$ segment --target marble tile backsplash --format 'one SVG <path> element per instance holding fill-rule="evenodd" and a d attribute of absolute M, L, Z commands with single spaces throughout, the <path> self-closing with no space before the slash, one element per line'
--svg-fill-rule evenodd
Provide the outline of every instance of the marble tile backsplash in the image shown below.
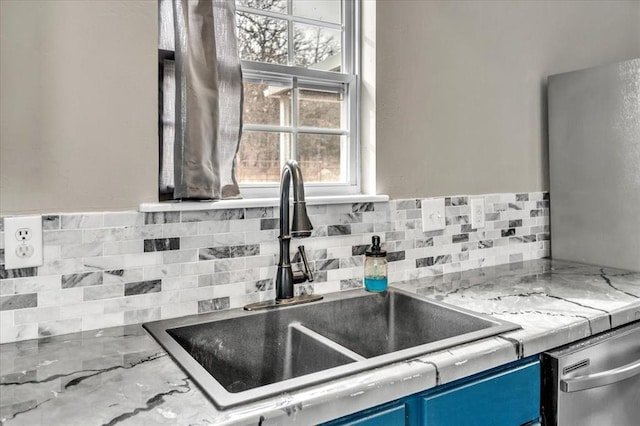
<path fill-rule="evenodd" d="M 4 266 L 4 249 L 0 246 L 0 342 L 10 342 L 240 307 L 246 304 L 273 298 L 278 249 L 278 209 L 273 207 L 156 213 L 120 212 L 43 215 L 44 243 L 44 265 L 40 267 L 8 270 Z M 296 285 L 296 293 L 326 293 L 362 287 L 364 254 L 374 234 L 380 235 L 388 254 L 390 282 L 399 281 L 545 257 L 550 253 L 548 192 L 484 194 L 485 204 L 486 227 L 479 229 L 471 228 L 468 196 L 446 197 L 446 230 L 422 233 L 420 200 L 412 199 L 375 203 L 358 203 L 307 207 L 315 230 L 310 238 L 293 240 L 292 253 L 300 243 L 305 246 L 316 281 Z M 296 268 L 300 259 L 295 255 Z"/>

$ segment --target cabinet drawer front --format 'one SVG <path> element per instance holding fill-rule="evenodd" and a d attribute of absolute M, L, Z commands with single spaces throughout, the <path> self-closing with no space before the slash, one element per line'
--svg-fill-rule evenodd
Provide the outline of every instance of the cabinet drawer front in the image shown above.
<path fill-rule="evenodd" d="M 515 426 L 539 420 L 540 400 L 540 363 L 536 361 L 521 367 L 483 378 L 457 386 L 443 392 L 422 397 L 422 418 L 421 424 L 442 426 L 451 425 L 470 425 Z"/>

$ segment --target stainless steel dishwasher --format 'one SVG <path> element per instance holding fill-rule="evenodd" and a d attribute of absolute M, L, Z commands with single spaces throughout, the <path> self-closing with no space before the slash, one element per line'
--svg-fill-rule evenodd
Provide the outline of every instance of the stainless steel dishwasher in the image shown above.
<path fill-rule="evenodd" d="M 542 354 L 542 415 L 543 425 L 571 426 L 575 425 L 586 426 L 592 425 L 603 426 L 640 426 L 640 320 L 630 324 L 547 353 Z"/>

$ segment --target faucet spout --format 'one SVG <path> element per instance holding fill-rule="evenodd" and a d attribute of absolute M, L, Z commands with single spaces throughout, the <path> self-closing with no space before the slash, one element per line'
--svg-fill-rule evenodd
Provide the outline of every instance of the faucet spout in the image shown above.
<path fill-rule="evenodd" d="M 276 278 L 276 301 L 286 300 L 294 297 L 293 282 L 302 282 L 308 280 L 308 275 L 304 274 L 301 281 L 299 277 L 294 277 L 291 267 L 290 254 L 290 244 L 291 238 L 301 238 L 310 236 L 313 228 L 307 214 L 304 193 L 304 184 L 301 170 L 296 160 L 290 160 L 285 164 L 282 174 L 280 192 L 280 229 L 279 240 L 280 244 L 278 268 Z M 292 228 L 289 228 L 289 200 L 290 186 L 293 186 L 293 195 L 294 201 Z"/>

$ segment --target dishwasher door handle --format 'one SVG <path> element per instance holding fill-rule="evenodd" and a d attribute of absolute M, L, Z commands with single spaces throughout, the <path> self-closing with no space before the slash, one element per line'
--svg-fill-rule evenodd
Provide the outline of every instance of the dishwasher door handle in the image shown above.
<path fill-rule="evenodd" d="M 640 359 L 629 364 L 613 369 L 588 375 L 567 379 L 560 380 L 560 387 L 563 392 L 575 392 L 589 389 L 612 384 L 632 377 L 640 374 Z"/>

